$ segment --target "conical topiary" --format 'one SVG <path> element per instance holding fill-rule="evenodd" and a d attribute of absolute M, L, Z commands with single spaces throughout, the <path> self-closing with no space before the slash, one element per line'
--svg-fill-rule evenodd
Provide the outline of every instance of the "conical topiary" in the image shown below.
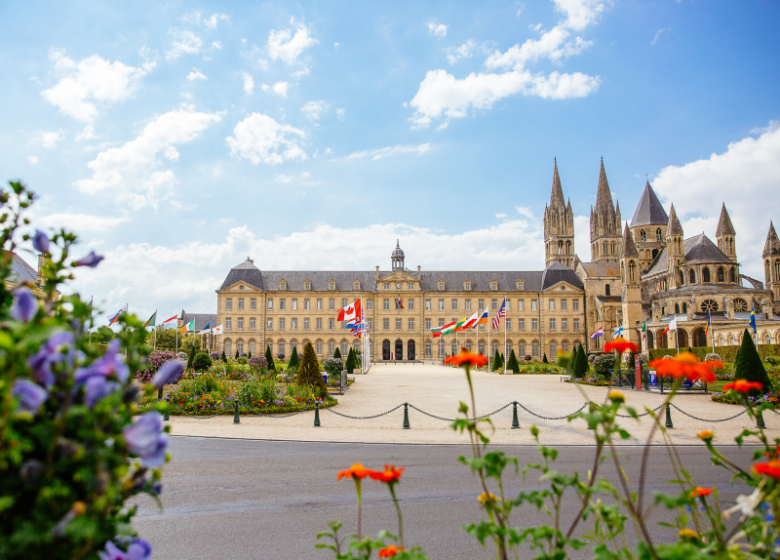
<path fill-rule="evenodd" d="M 574 359 L 573 370 L 573 374 L 574 378 L 584 378 L 589 368 L 589 364 L 582 345 L 578 345 Z"/>
<path fill-rule="evenodd" d="M 298 369 L 298 371 L 296 383 L 301 386 L 310 386 L 323 398 L 327 398 L 327 389 L 319 367 L 319 362 L 313 347 L 310 342 L 305 345 L 303 353 L 303 358 Z M 298 352 L 293 352 L 296 357 Z"/>
<path fill-rule="evenodd" d="M 500 366 L 500 356 L 498 350 L 499 349 L 496 349 L 491 365 L 491 371 L 496 371 Z"/>
<path fill-rule="evenodd" d="M 248 354 L 248 359 L 251 359 L 252 358 L 252 354 L 251 350 Z"/>
<path fill-rule="evenodd" d="M 193 344 L 189 355 L 187 363 L 187 367 L 188 369 L 192 369 L 196 351 L 195 350 L 195 345 Z"/>
<path fill-rule="evenodd" d="M 265 357 L 267 361 L 269 371 L 270 370 L 274 370 L 275 372 L 275 366 L 272 354 L 270 347 L 266 347 Z"/>
<path fill-rule="evenodd" d="M 221 354 L 221 359 L 225 364 L 227 361 L 226 355 L 224 351 L 224 349 Z"/>
<path fill-rule="evenodd" d="M 549 362 L 548 359 L 546 355 L 546 353 L 544 353 L 542 362 L 546 364 L 550 363 Z"/>
<path fill-rule="evenodd" d="M 355 365 L 355 359 L 354 354 L 350 348 L 345 366 L 345 370 L 346 369 L 348 373 L 353 373 L 353 372 Z"/>
<path fill-rule="evenodd" d="M 342 358 L 342 356 L 339 347 L 336 347 L 333 357 L 334 359 L 338 358 Z"/>
<path fill-rule="evenodd" d="M 289 362 L 288 363 L 288 368 L 298 367 L 300 364 L 300 362 L 296 347 L 293 347 Z"/>
<path fill-rule="evenodd" d="M 515 354 L 514 349 L 512 349 L 510 355 L 509 359 L 507 363 L 507 369 L 511 371 L 516 374 L 519 373 L 519 364 L 517 358 Z"/>
<path fill-rule="evenodd" d="M 238 350 L 237 348 L 234 358 L 237 359 L 241 356 L 240 355 Z"/>
<path fill-rule="evenodd" d="M 761 391 L 751 391 L 751 395 L 763 393 L 771 387 L 770 381 L 749 331 L 745 328 L 742 343 L 738 352 L 735 364 L 735 379 L 744 379 L 751 382 L 757 382 L 761 383 L 764 389 Z"/>

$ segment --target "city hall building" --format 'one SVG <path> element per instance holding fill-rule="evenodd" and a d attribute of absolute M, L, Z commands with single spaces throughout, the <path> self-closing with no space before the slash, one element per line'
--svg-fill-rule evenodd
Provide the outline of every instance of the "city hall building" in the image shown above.
<path fill-rule="evenodd" d="M 565 201 L 556 160 L 550 202 L 544 210 L 545 269 L 536 271 L 432 271 L 408 268 L 398 241 L 390 256 L 390 268 L 371 271 L 266 271 L 250 258 L 231 269 L 217 292 L 216 324 L 224 327 L 223 335 L 204 335 L 204 347 L 229 354 L 264 352 L 268 346 L 274 355 L 289 353 L 311 341 L 319 358 L 332 356 L 337 347 L 344 356 L 350 346 L 359 348 L 359 341 L 336 317 L 339 309 L 360 298 L 369 330 L 372 361 L 442 359 L 463 347 L 486 354 L 499 351 L 538 358 L 572 350 L 577 343 L 598 351 L 621 325 L 624 336 L 648 349 L 711 345 L 712 339 L 705 335 L 708 315 L 712 319 L 715 346 L 739 344 L 752 307 L 756 312 L 759 344 L 780 343 L 780 242 L 771 223 L 763 254 L 766 284 L 740 273 L 734 243 L 736 234 L 724 204 L 713 243 L 704 233 L 686 239 L 674 208 L 667 214 L 648 181 L 630 223 L 623 228 L 619 204 L 613 204 L 602 160 L 595 203 L 590 218 L 591 261 L 583 261 L 574 253 L 574 217 L 570 201 Z M 434 339 L 430 330 L 485 309 L 489 311 L 491 320 L 475 329 Z M 506 319 L 494 330 L 492 319 L 506 296 Z M 662 332 L 676 317 L 679 331 Z M 589 334 L 603 327 L 604 336 L 591 341 Z"/>

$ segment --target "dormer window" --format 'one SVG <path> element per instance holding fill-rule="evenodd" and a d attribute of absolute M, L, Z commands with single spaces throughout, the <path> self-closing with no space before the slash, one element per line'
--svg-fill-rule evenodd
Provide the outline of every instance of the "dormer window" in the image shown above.
<path fill-rule="evenodd" d="M 524 289 L 524 282 L 522 281 L 517 281 L 517 290 L 519 291 L 523 291 Z"/>
<path fill-rule="evenodd" d="M 336 284 L 334 280 L 330 280 L 329 283 L 329 290 L 334 291 L 335 291 L 336 287 Z"/>
<path fill-rule="evenodd" d="M 356 279 L 353 283 L 353 290 L 360 290 L 360 282 L 357 280 Z"/>
<path fill-rule="evenodd" d="M 414 288 L 414 283 L 408 283 L 408 288 L 409 290 L 413 290 Z"/>
<path fill-rule="evenodd" d="M 471 289 L 471 282 L 469 281 L 465 281 L 464 284 L 464 291 L 470 291 Z"/>
<path fill-rule="evenodd" d="M 390 284 L 389 282 L 385 282 L 384 284 L 383 282 L 383 289 L 388 290 L 390 289 Z"/>
<path fill-rule="evenodd" d="M 304 290 L 306 291 L 310 291 L 311 289 L 311 282 L 307 280 L 305 281 L 304 282 Z"/>
<path fill-rule="evenodd" d="M 497 291 L 498 289 L 498 285 L 497 281 L 492 281 L 490 285 L 492 291 Z"/>
<path fill-rule="evenodd" d="M 439 280 L 441 281 L 438 282 L 438 289 L 439 291 L 443 291 L 444 289 L 444 281 Z"/>
<path fill-rule="evenodd" d="M 287 289 L 287 284 L 286 280 L 281 280 L 280 283 L 279 289 L 283 291 Z"/>

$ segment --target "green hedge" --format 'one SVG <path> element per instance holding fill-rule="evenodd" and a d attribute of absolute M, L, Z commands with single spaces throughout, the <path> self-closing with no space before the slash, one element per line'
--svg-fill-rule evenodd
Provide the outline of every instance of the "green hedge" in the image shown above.
<path fill-rule="evenodd" d="M 740 345 L 734 346 L 715 346 L 715 353 L 719 355 L 722 361 L 727 362 L 733 362 Z M 758 351 L 763 361 L 768 356 L 780 356 L 780 345 L 771 344 L 769 345 L 757 345 Z M 656 359 L 668 355 L 674 356 L 678 353 L 676 349 L 654 349 L 650 351 L 650 359 Z M 712 352 L 712 346 L 705 347 L 691 348 L 689 349 L 702 361 L 707 354 Z M 681 350 L 688 350 L 688 348 L 681 348 Z"/>

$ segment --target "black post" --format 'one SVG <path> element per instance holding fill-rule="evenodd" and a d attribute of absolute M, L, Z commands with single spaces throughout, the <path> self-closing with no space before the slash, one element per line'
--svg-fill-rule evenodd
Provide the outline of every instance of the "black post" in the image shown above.
<path fill-rule="evenodd" d="M 517 411 L 518 404 L 515 400 L 513 403 L 513 412 L 512 429 L 516 429 L 520 428 L 518 417 L 518 409 Z"/>
<path fill-rule="evenodd" d="M 665 426 L 668 430 L 674 428 L 672 421 L 671 414 L 671 406 L 669 402 L 667 402 L 666 405 L 666 411 Z"/>
<path fill-rule="evenodd" d="M 319 415 L 319 403 L 315 401 L 315 410 L 314 427 L 320 427 L 321 425 Z"/>
<path fill-rule="evenodd" d="M 404 412 L 403 425 L 403 429 L 410 429 L 410 425 L 408 413 L 408 403 L 404 403 Z"/>
<path fill-rule="evenodd" d="M 765 429 L 766 427 L 762 414 L 761 410 L 757 410 L 756 413 L 756 419 L 757 423 L 756 427 L 760 429 Z"/>
<path fill-rule="evenodd" d="M 164 414 L 163 420 L 165 421 L 169 421 L 169 412 L 167 402 L 166 404 L 166 408 Z"/>
<path fill-rule="evenodd" d="M 240 423 L 239 412 L 239 401 L 236 399 L 234 402 L 234 417 L 233 422 L 234 424 L 238 424 Z"/>

